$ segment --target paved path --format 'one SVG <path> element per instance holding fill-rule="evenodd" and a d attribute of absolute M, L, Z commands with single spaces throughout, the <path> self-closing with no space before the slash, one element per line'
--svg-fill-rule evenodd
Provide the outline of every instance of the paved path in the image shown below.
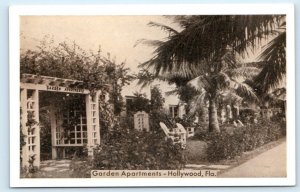
<path fill-rule="evenodd" d="M 242 164 L 219 175 L 219 177 L 286 177 L 286 141 L 284 141 L 284 142 L 277 146 L 257 156 Z"/>
<path fill-rule="evenodd" d="M 39 174 L 38 177 L 47 178 L 66 178 L 70 177 L 70 171 L 69 167 L 71 162 L 71 160 L 49 160 L 45 161 L 42 161 L 41 163 L 41 167 L 38 174 Z"/>

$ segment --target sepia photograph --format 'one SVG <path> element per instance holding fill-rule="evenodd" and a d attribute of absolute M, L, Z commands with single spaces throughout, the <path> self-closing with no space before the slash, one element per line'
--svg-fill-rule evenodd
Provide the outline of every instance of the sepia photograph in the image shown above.
<path fill-rule="evenodd" d="M 287 32 L 291 25 L 286 11 L 246 14 L 232 12 L 221 14 L 215 11 L 184 14 L 119 14 L 87 14 L 38 14 L 18 14 L 17 31 L 12 34 L 18 34 L 17 45 L 14 50 L 17 63 L 10 63 L 17 86 L 11 82 L 11 87 L 17 95 L 14 118 L 17 123 L 11 124 L 11 141 L 17 146 L 13 148 L 13 176 L 18 176 L 17 181 L 30 182 L 38 179 L 55 180 L 76 179 L 80 180 L 91 179 L 100 187 L 107 178 L 113 182 L 122 180 L 146 178 L 150 181 L 169 178 L 192 180 L 188 185 L 206 185 L 203 181 L 212 180 L 217 183 L 224 178 L 255 179 L 287 179 L 290 175 L 288 165 L 288 149 L 293 143 L 294 128 L 293 97 L 287 97 L 296 88 L 287 86 L 293 84 L 293 76 L 287 66 L 294 68 L 293 57 L 291 63 L 287 56 L 293 56 L 293 52 Z"/>

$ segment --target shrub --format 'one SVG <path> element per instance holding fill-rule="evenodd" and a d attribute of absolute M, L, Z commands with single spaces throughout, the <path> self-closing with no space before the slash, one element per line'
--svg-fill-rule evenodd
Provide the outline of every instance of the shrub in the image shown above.
<path fill-rule="evenodd" d="M 206 133 L 206 140 L 208 141 L 207 156 L 208 161 L 218 161 L 224 159 L 232 159 L 237 156 L 241 155 L 243 152 L 252 150 L 272 141 L 278 140 L 280 138 L 285 135 L 285 124 L 282 122 L 278 123 L 276 122 L 272 122 L 262 121 L 261 123 L 257 124 L 248 125 L 240 128 L 233 128 L 233 132 L 229 132 L 222 130 L 220 134 L 214 133 Z"/>
<path fill-rule="evenodd" d="M 106 142 L 102 144 L 101 148 L 96 150 L 94 162 L 94 167 L 98 169 L 126 169 L 130 170 L 141 169 L 147 170 L 154 169 L 178 169 L 182 167 L 184 163 L 183 153 L 179 145 L 173 145 L 171 141 L 164 139 L 164 135 L 159 132 L 148 133 L 144 132 L 140 132 L 133 130 L 116 130 L 111 132 Z"/>
<path fill-rule="evenodd" d="M 185 163 L 185 158 L 182 150 L 179 144 L 174 144 L 169 140 L 165 140 L 163 133 L 159 132 L 154 132 L 150 133 L 144 132 L 139 132 L 135 130 L 116 129 L 110 132 L 107 136 L 106 140 L 94 150 L 94 159 L 81 165 L 73 163 L 73 172 L 76 177 L 87 177 L 91 169 L 106 170 L 149 170 L 172 169 L 182 169 Z"/>
<path fill-rule="evenodd" d="M 220 132 L 222 133 L 216 134 L 218 133 L 213 133 L 209 134 L 209 138 L 207 152 L 207 159 L 210 161 L 218 161 L 224 159 L 231 159 L 237 156 L 241 155 L 244 150 L 243 140 L 242 133 L 241 131 L 238 131 L 234 134 L 230 134 L 225 131 Z"/>
<path fill-rule="evenodd" d="M 208 136 L 209 134 L 207 130 L 205 129 L 201 129 L 198 127 L 196 127 L 195 130 L 195 135 L 191 138 L 194 140 L 199 140 L 204 141 L 208 140 Z"/>

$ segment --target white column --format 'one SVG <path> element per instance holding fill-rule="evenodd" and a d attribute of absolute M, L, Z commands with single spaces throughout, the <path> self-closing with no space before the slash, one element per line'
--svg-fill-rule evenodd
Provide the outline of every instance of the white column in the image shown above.
<path fill-rule="evenodd" d="M 87 142 L 88 152 L 88 156 L 93 156 L 93 148 L 92 148 L 93 146 L 92 141 L 93 143 L 92 138 L 92 126 L 91 109 L 91 97 L 88 93 L 88 96 L 87 94 L 85 98 L 86 106 L 86 113 L 87 129 Z"/>
<path fill-rule="evenodd" d="M 26 125 L 27 121 L 27 89 L 21 89 L 20 97 L 21 111 L 21 125 L 22 129 L 21 130 L 24 135 L 25 136 L 23 140 L 25 143 L 24 147 L 23 145 L 22 148 L 22 155 L 21 153 L 22 161 L 22 167 L 28 167 L 29 163 L 28 162 L 29 158 L 28 145 L 28 129 Z"/>
<path fill-rule="evenodd" d="M 95 124 L 96 130 L 95 129 L 96 134 L 96 138 L 95 136 L 96 141 L 96 145 L 100 145 L 100 129 L 99 114 L 99 101 L 100 91 L 97 91 L 94 99 L 94 103 L 96 107 L 95 110 L 94 117 L 96 120 Z"/>
<path fill-rule="evenodd" d="M 33 92 L 34 108 L 34 118 L 37 123 L 35 126 L 35 140 L 34 145 L 35 143 L 35 148 L 34 152 L 35 156 L 34 166 L 39 167 L 40 167 L 40 134 L 39 117 L 39 92 L 38 90 L 34 90 Z"/>
<path fill-rule="evenodd" d="M 98 91 L 93 96 L 89 95 L 86 95 L 86 111 L 87 127 L 88 145 L 87 143 L 88 150 L 88 154 L 89 156 L 93 156 L 93 149 L 95 146 L 100 144 L 100 136 L 99 117 L 99 104 L 98 99 L 99 101 L 99 96 L 100 92 Z"/>

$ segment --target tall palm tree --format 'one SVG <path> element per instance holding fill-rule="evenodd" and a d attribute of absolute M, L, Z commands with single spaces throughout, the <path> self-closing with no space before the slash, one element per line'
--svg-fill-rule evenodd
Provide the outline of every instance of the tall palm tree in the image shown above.
<path fill-rule="evenodd" d="M 270 36 L 275 36 L 281 33 L 277 30 L 280 26 L 280 22 L 286 17 L 279 15 L 257 15 L 253 16 L 247 15 L 243 16 L 239 15 L 233 15 L 218 16 L 176 16 L 174 21 L 182 27 L 182 31 L 177 31 L 167 26 L 151 22 L 150 26 L 158 26 L 170 33 L 166 41 L 144 41 L 144 43 L 155 46 L 154 57 L 140 65 L 141 67 L 152 68 L 155 72 L 156 76 L 167 73 L 180 73 L 182 77 L 186 78 L 199 77 L 209 99 L 209 130 L 218 132 L 219 128 L 217 119 L 216 104 L 217 93 L 224 88 L 228 88 L 232 79 L 223 71 L 233 71 L 238 68 L 229 55 L 233 56 L 239 53 L 243 55 L 247 54 L 249 48 L 256 48 L 261 45 L 263 40 L 267 39 Z M 250 87 L 244 84 L 237 84 L 236 88 L 240 94 L 243 90 L 247 95 L 252 95 Z"/>

